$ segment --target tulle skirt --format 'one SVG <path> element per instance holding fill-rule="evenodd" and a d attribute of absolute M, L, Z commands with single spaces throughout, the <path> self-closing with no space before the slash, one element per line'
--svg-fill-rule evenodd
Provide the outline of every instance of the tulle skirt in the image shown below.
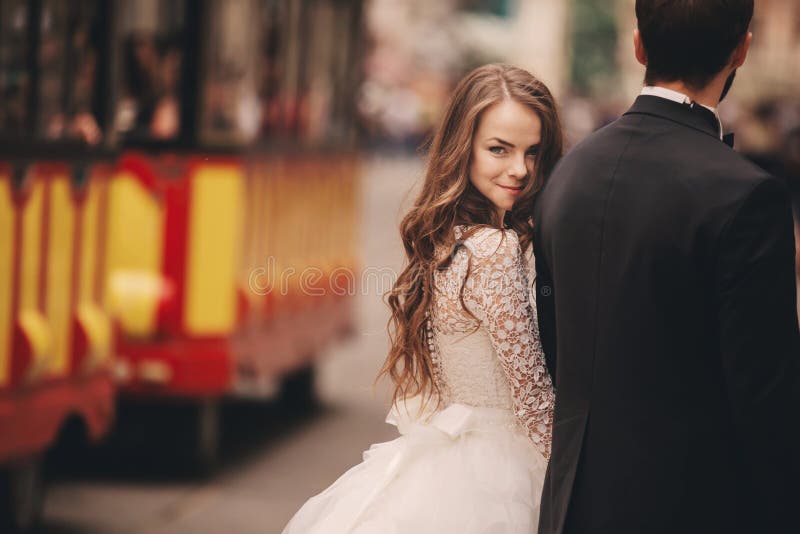
<path fill-rule="evenodd" d="M 395 440 L 374 445 L 364 453 L 364 461 L 350 469 L 328 488 L 305 503 L 284 530 L 284 534 L 456 534 L 530 534 L 537 531 L 540 501 L 547 461 L 518 426 L 512 413 L 508 410 L 454 404 L 430 415 L 419 415 L 418 406 L 410 401 L 389 413 L 386 422 L 396 425 L 401 435 Z"/>

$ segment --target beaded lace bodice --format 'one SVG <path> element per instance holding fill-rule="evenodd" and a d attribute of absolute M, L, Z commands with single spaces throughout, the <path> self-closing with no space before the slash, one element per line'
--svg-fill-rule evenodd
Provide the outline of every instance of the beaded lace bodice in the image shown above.
<path fill-rule="evenodd" d="M 443 405 L 458 403 L 474 406 L 509 409 L 545 457 L 549 458 L 554 399 L 553 386 L 546 367 L 539 337 L 534 296 L 527 281 L 533 278 L 533 261 L 526 261 L 514 232 L 485 228 L 460 242 L 466 228 L 456 227 L 456 237 L 458 243 L 450 267 L 435 274 L 435 294 L 428 332 L 437 384 L 442 394 Z"/>

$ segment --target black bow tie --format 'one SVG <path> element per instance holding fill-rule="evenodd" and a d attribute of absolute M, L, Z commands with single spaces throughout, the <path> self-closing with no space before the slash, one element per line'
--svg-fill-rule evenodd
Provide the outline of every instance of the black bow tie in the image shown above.
<path fill-rule="evenodd" d="M 715 131 L 720 132 L 721 124 L 716 114 L 702 105 L 695 102 L 693 102 L 690 106 L 692 110 L 703 118 Z M 734 144 L 734 133 L 724 134 L 721 140 L 729 147 L 733 148 Z"/>
<path fill-rule="evenodd" d="M 731 148 L 735 147 L 734 146 L 735 138 L 735 134 L 733 133 L 729 133 L 724 135 L 722 140 L 725 144 Z"/>

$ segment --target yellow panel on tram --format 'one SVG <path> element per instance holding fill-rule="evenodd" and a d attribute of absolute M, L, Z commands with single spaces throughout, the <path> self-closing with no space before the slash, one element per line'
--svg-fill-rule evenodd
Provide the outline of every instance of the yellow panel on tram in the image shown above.
<path fill-rule="evenodd" d="M 260 245 L 262 240 L 262 230 L 260 223 L 262 213 L 260 206 L 263 197 L 261 182 L 262 171 L 260 163 L 251 163 L 247 169 L 245 180 L 244 192 L 245 214 L 243 218 L 243 246 L 240 251 L 240 256 L 237 268 L 240 291 L 243 291 L 248 301 L 248 309 L 258 308 L 262 300 L 259 296 L 259 282 L 263 281 L 260 273 L 263 269 L 263 259 L 261 259 Z"/>
<path fill-rule="evenodd" d="M 44 190 L 44 184 L 40 179 L 31 184 L 31 191 L 22 216 L 22 230 L 21 267 L 20 272 L 21 276 L 20 301 L 19 306 L 20 310 L 31 309 L 38 309 L 40 285 L 39 275 L 41 260 L 41 248 Z"/>
<path fill-rule="evenodd" d="M 157 327 L 157 317 L 158 305 L 164 292 L 162 272 L 164 211 L 158 199 L 131 172 L 123 171 L 115 175 L 109 185 L 105 269 L 108 279 L 108 287 L 105 293 L 105 306 L 119 322 L 122 329 L 128 336 L 147 337 L 153 335 Z"/>
<path fill-rule="evenodd" d="M 202 165 L 192 177 L 187 262 L 187 276 L 184 306 L 184 326 L 187 332 L 193 335 L 218 335 L 231 332 L 236 325 L 237 313 L 236 286 L 239 251 L 242 240 L 242 217 L 244 200 L 243 173 L 237 165 Z"/>
<path fill-rule="evenodd" d="M 53 357 L 48 363 L 46 371 L 49 374 L 63 374 L 68 368 L 72 329 L 72 306 L 74 237 L 76 218 L 75 204 L 72 197 L 70 179 L 68 175 L 59 173 L 47 177 L 50 182 L 50 210 L 47 248 L 48 252 L 46 270 L 46 295 L 45 313 L 51 326 Z"/>
<path fill-rule="evenodd" d="M 22 221 L 22 232 L 20 276 L 20 289 L 17 322 L 28 340 L 33 346 L 32 355 L 34 360 L 26 373 L 26 379 L 36 378 L 43 372 L 49 363 L 51 355 L 52 331 L 40 308 L 40 292 L 45 290 L 41 286 L 40 273 L 42 266 L 42 248 L 44 211 L 45 183 L 40 179 L 34 179 L 30 186 L 30 194 L 23 208 Z"/>
<path fill-rule="evenodd" d="M 100 190 L 101 185 L 98 180 L 91 180 L 87 186 L 86 198 L 84 202 L 81 241 L 81 249 L 79 257 L 80 265 L 80 276 L 78 292 L 78 302 L 84 302 L 92 300 L 97 297 L 94 295 L 95 281 L 98 274 L 97 269 L 98 265 L 97 257 L 100 252 L 99 240 Z"/>
<path fill-rule="evenodd" d="M 79 252 L 80 269 L 77 302 L 77 310 L 78 320 L 83 326 L 89 338 L 89 360 L 86 364 L 89 370 L 101 362 L 109 359 L 112 353 L 112 333 L 111 324 L 107 315 L 99 306 L 95 292 L 96 280 L 99 275 L 98 270 L 98 255 L 100 251 L 99 237 L 100 233 L 100 207 L 101 187 L 106 186 L 97 179 L 93 179 L 88 182 L 86 196 L 82 211 L 81 248 Z"/>
<path fill-rule="evenodd" d="M 12 322 L 11 316 L 13 263 L 16 258 L 13 257 L 14 233 L 14 208 L 11 191 L 10 176 L 6 175 L 0 175 L 0 282 L 5 286 L 0 289 L 0 389 L 7 385 L 10 373 L 11 332 Z"/>

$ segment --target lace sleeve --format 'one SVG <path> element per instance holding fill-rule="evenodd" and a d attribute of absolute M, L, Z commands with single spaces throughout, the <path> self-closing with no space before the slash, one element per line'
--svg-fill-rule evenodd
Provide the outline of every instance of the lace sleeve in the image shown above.
<path fill-rule="evenodd" d="M 513 395 L 514 413 L 542 454 L 549 459 L 550 455 L 554 400 L 554 392 L 551 379 L 548 373 L 539 337 L 535 306 L 531 305 L 528 292 L 526 270 L 516 233 L 509 231 L 493 230 L 477 234 L 465 243 L 471 254 L 471 268 L 464 287 L 464 303 L 486 329 L 510 383 Z"/>

